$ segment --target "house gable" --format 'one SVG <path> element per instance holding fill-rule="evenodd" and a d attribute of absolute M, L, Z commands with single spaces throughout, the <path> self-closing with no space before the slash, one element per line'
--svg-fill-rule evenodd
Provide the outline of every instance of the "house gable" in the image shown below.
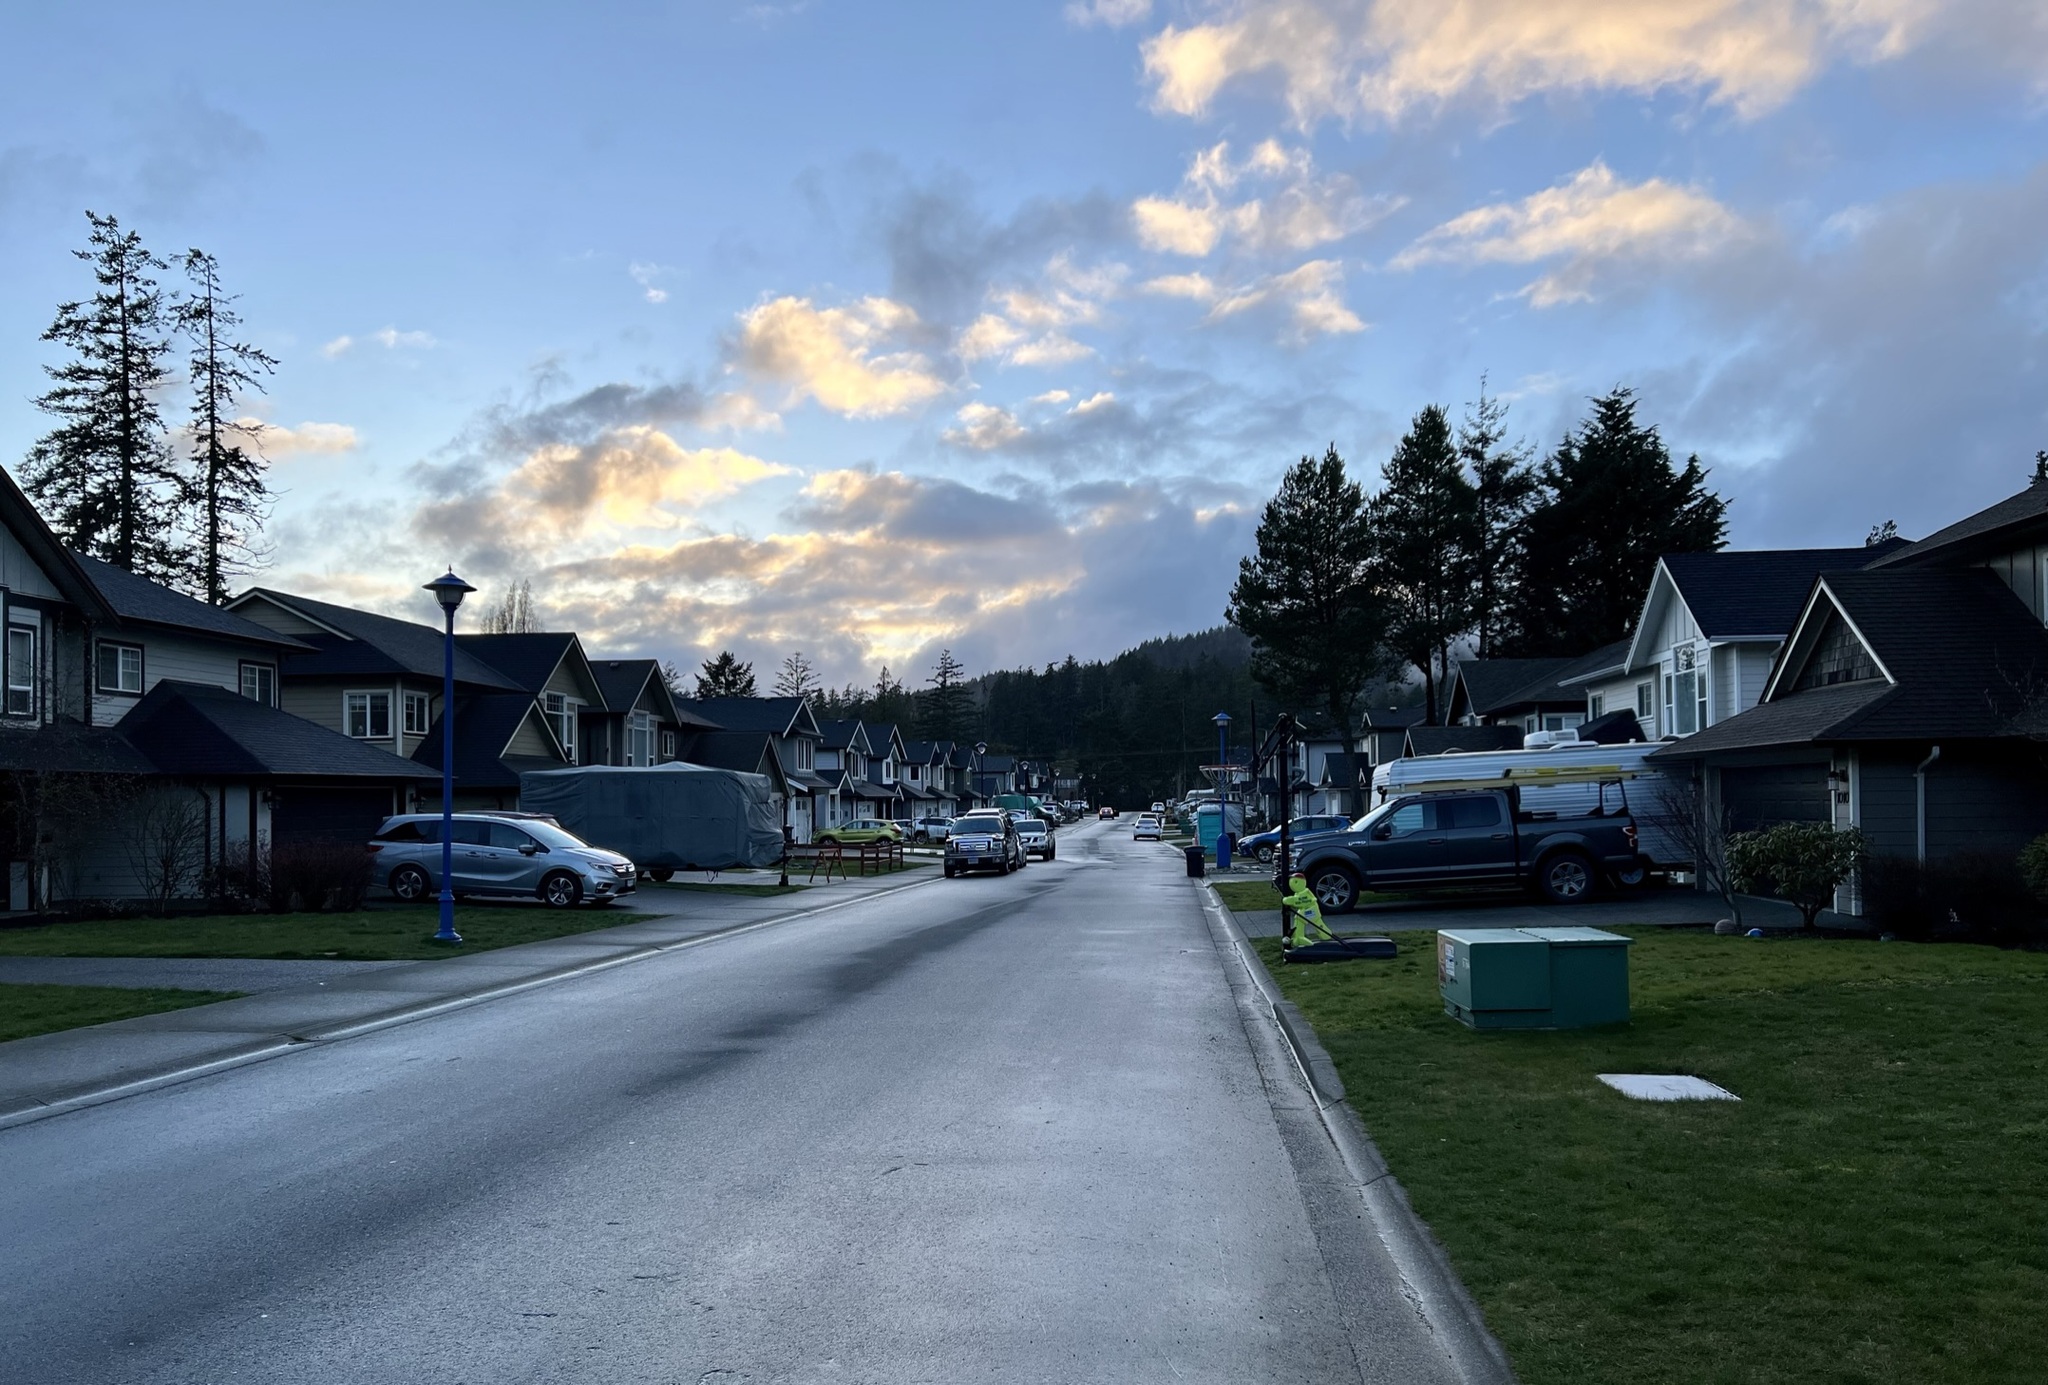
<path fill-rule="evenodd" d="M 1825 577 L 1817 580 L 1795 627 L 1786 640 L 1765 685 L 1760 702 L 1772 701 L 1793 692 L 1877 678 L 1889 683 L 1896 682 L 1875 649 L 1838 602 Z"/>

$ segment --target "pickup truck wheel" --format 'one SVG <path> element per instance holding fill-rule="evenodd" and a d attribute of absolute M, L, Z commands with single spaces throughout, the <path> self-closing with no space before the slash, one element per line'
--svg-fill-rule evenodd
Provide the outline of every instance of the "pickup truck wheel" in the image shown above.
<path fill-rule="evenodd" d="M 1545 860 L 1539 868 L 1536 882 L 1540 895 L 1549 903 L 1559 905 L 1585 902 L 1593 892 L 1596 878 L 1590 860 L 1575 851 L 1561 851 Z"/>
<path fill-rule="evenodd" d="M 943 868 L 944 878 L 949 879 L 955 878 L 956 870 L 955 865 L 949 861 L 944 864 Z"/>
<path fill-rule="evenodd" d="M 1643 888 L 1648 882 L 1650 872 L 1646 863 L 1639 860 L 1630 865 L 1612 872 L 1611 879 L 1614 886 L 1619 889 L 1632 891 Z"/>
<path fill-rule="evenodd" d="M 1316 868 L 1310 879 L 1311 887 L 1323 912 L 1338 914 L 1349 913 L 1356 907 L 1359 895 L 1359 883 L 1348 869 L 1335 865 Z"/>

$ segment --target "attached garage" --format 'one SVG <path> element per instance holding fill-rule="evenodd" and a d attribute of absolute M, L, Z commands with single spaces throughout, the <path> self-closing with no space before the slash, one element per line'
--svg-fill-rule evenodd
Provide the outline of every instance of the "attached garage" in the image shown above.
<path fill-rule="evenodd" d="M 1750 831 L 1785 822 L 1832 822 L 1833 810 L 1827 763 L 1815 762 L 1807 764 L 1725 767 L 1719 770 L 1721 800 L 1735 831 Z"/>
<path fill-rule="evenodd" d="M 384 818 L 396 811 L 397 794 L 390 786 L 280 785 L 273 790 L 271 823 L 273 842 L 288 843 L 316 840 L 368 841 Z"/>

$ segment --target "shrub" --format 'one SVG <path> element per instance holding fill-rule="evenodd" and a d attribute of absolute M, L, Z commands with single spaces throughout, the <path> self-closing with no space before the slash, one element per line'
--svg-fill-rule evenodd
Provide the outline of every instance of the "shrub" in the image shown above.
<path fill-rule="evenodd" d="M 2038 901 L 2048 904 L 2048 834 L 2034 839 L 2022 850 L 2018 859 L 2017 866 L 2027 888 Z"/>
<path fill-rule="evenodd" d="M 1864 869 L 1864 892 L 1867 916 L 1876 927 L 1911 940 L 1972 942 L 2003 946 L 2025 945 L 2048 938 L 2048 924 L 2040 897 L 2030 888 L 2023 863 L 1989 851 L 1950 854 L 1923 866 L 1910 858 L 1886 856 L 1872 859 Z"/>
<path fill-rule="evenodd" d="M 362 908 L 371 885 L 372 861 L 361 842 L 341 840 L 308 840 L 273 844 L 268 854 L 268 869 L 262 882 L 264 900 L 269 912 L 347 912 Z"/>
<path fill-rule="evenodd" d="M 1838 830 L 1826 823 L 1782 823 L 1759 831 L 1740 833 L 1728 839 L 1726 850 L 1728 871 L 1736 888 L 1747 892 L 1768 891 L 1798 907 L 1805 927 L 1812 928 L 1817 914 L 1831 903 L 1836 889 L 1853 873 L 1866 855 L 1865 839 L 1857 828 Z"/>

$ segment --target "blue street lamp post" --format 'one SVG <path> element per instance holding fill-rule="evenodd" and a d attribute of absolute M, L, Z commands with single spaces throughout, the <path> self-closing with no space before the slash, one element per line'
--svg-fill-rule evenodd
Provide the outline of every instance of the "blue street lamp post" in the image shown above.
<path fill-rule="evenodd" d="M 433 941 L 458 946 L 462 941 L 454 926 L 454 898 L 452 887 L 452 804 L 454 741 L 454 616 L 464 596 L 475 590 L 451 571 L 424 586 L 433 593 L 445 613 L 444 645 L 443 750 L 441 852 L 438 929 Z"/>
<path fill-rule="evenodd" d="M 1219 741 L 1218 763 L 1219 767 L 1217 803 L 1219 814 L 1218 834 L 1216 853 L 1218 869 L 1224 870 L 1230 867 L 1231 849 L 1227 797 L 1229 781 L 1228 739 L 1231 718 L 1227 712 L 1219 711 L 1212 720 L 1218 729 Z"/>
<path fill-rule="evenodd" d="M 983 770 L 983 759 L 988 748 L 986 743 L 978 743 L 974 747 L 976 770 L 976 781 L 977 797 L 983 802 L 978 806 L 986 806 L 987 792 L 986 776 Z"/>

